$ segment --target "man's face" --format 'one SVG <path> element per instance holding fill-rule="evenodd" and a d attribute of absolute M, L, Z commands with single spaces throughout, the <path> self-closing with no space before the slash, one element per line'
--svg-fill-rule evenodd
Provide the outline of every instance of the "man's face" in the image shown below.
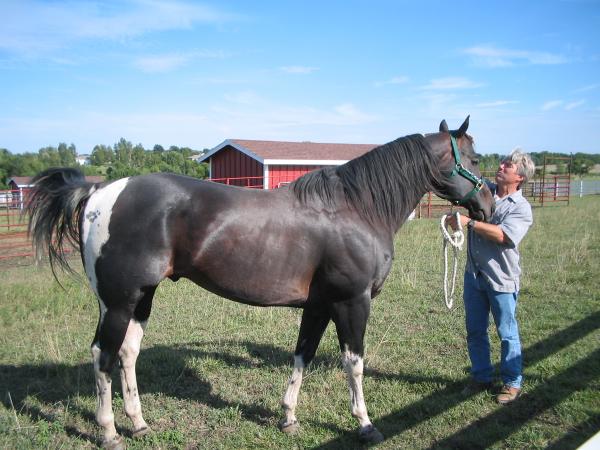
<path fill-rule="evenodd" d="M 523 177 L 517 173 L 517 165 L 508 160 L 506 161 L 502 161 L 496 173 L 495 179 L 497 184 L 509 185 L 513 185 L 517 186 L 523 181 Z"/>

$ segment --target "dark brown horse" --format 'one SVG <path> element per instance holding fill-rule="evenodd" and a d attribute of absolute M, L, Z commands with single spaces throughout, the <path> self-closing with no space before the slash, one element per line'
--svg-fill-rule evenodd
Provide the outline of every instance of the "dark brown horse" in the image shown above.
<path fill-rule="evenodd" d="M 98 396 L 97 420 L 103 431 L 102 442 L 107 448 L 121 448 L 125 445 L 115 428 L 111 396 L 111 371 L 119 361 L 126 415 L 133 421 L 133 436 L 145 435 L 150 430 L 142 415 L 135 374 L 135 363 L 157 285 L 166 278 L 174 280 L 184 277 L 219 295 L 235 301 L 257 306 L 290 306 L 303 308 L 293 372 L 282 403 L 284 414 L 280 429 L 290 432 L 298 427 L 295 411 L 304 367 L 312 360 L 327 323 L 334 321 L 351 394 L 351 413 L 358 419 L 360 440 L 376 442 L 383 438 L 369 420 L 362 392 L 363 340 L 372 299 L 379 293 L 392 265 L 394 235 L 425 193 L 432 190 L 442 197 L 464 205 L 474 218 L 488 220 L 493 211 L 493 197 L 481 181 L 472 139 L 467 133 L 468 117 L 458 131 L 449 132 L 444 120 L 438 134 L 403 136 L 339 167 L 324 168 L 305 175 L 288 187 L 275 190 L 256 190 L 232 187 L 171 174 L 152 174 L 96 185 L 87 183 L 77 169 L 51 169 L 37 175 L 29 205 L 30 231 L 37 249 L 49 252 L 51 262 L 69 268 L 62 249 L 69 242 L 79 247 L 87 276 L 100 304 L 100 317 L 91 348 Z"/>

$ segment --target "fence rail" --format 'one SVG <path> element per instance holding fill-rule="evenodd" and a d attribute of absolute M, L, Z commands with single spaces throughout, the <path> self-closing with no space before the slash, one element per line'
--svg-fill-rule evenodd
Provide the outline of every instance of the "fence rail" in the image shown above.
<path fill-rule="evenodd" d="M 22 212 L 26 203 L 28 191 L 23 189 L 18 191 L 0 191 L 0 261 L 22 258 L 30 258 L 34 256 L 31 243 L 27 236 L 28 218 Z M 568 203 L 570 196 L 600 195 L 600 180 L 578 180 L 574 181 L 564 176 L 551 176 L 543 179 L 535 179 L 523 187 L 523 193 L 534 206 L 557 205 Z M 451 204 L 428 192 L 421 200 L 415 210 L 415 218 L 438 218 L 444 212 L 450 210 Z M 231 177 L 233 178 L 210 179 L 209 181 L 255 189 L 263 189 L 265 180 L 261 177 Z M 289 181 L 271 184 L 280 187 L 287 185 Z M 463 208 L 458 208 L 459 211 L 465 212 Z"/>

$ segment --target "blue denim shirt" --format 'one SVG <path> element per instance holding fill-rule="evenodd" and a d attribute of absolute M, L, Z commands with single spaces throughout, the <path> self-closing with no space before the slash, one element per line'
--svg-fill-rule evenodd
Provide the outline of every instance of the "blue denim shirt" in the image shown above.
<path fill-rule="evenodd" d="M 468 251 L 466 271 L 476 276 L 483 276 L 493 289 L 498 292 L 518 292 L 521 272 L 520 265 L 520 257 L 518 246 L 533 222 L 532 210 L 529 203 L 523 196 L 520 189 L 512 194 L 501 198 L 495 196 L 496 208 L 490 223 L 500 226 L 509 240 L 507 243 L 498 244 L 479 235 L 471 229 L 468 234 Z M 496 186 L 489 183 L 492 193 L 495 193 Z"/>

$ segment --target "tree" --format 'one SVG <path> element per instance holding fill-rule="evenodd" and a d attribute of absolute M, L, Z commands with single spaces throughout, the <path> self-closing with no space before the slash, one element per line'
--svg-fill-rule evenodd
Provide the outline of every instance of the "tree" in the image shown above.
<path fill-rule="evenodd" d="M 114 150 L 116 161 L 122 164 L 127 165 L 131 164 L 132 149 L 133 147 L 131 142 L 121 138 L 118 143 L 114 144 Z"/>
<path fill-rule="evenodd" d="M 38 149 L 38 153 L 41 164 L 45 167 L 57 167 L 61 165 L 59 153 L 57 148 L 50 146 Z"/>
<path fill-rule="evenodd" d="M 58 151 L 60 166 L 74 166 L 76 163 L 77 153 L 76 148 L 74 144 L 70 144 L 68 147 L 66 143 L 59 143 L 57 152 Z"/>
<path fill-rule="evenodd" d="M 590 158 L 579 155 L 573 158 L 572 165 L 572 173 L 577 175 L 581 175 L 586 174 L 592 169 L 594 165 L 594 161 Z"/>
<path fill-rule="evenodd" d="M 138 144 L 134 147 L 133 147 L 131 156 L 132 162 L 133 167 L 141 169 L 144 167 L 145 163 L 145 154 L 146 152 L 144 148 L 141 144 Z"/>
<path fill-rule="evenodd" d="M 113 150 L 110 146 L 102 145 L 95 145 L 90 156 L 90 161 L 92 165 L 100 166 L 112 163 L 114 158 L 114 154 Z"/>
<path fill-rule="evenodd" d="M 9 171 L 11 167 L 11 156 L 12 156 L 8 150 L 4 148 L 0 148 L 0 189 L 8 189 L 7 180 L 10 175 Z"/>

